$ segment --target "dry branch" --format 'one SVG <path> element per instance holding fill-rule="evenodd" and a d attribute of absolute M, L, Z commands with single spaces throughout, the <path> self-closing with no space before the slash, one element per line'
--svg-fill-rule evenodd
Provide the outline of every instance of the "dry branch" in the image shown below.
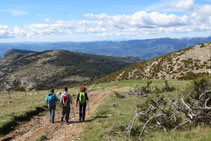
<path fill-rule="evenodd" d="M 198 82 L 200 83 L 195 83 L 194 88 L 189 91 L 186 96 L 188 96 L 186 98 L 182 97 L 179 98 L 175 100 L 170 101 L 165 99 L 161 96 L 158 93 L 155 98 L 151 97 L 149 97 L 147 103 L 143 104 L 144 105 L 139 106 L 141 112 L 135 112 L 135 117 L 134 115 L 133 119 L 126 129 L 126 130 L 129 134 L 130 139 L 131 139 L 132 131 L 137 122 L 138 117 L 140 121 L 144 123 L 144 124 L 140 133 L 139 139 L 142 140 L 145 132 L 146 128 L 151 129 L 163 129 L 164 131 L 173 130 L 173 131 L 183 127 L 189 123 L 189 125 L 193 124 L 197 125 L 201 125 L 199 123 L 207 124 L 211 124 L 211 84 L 210 82 L 202 81 Z M 143 94 L 143 89 L 147 89 L 145 88 L 138 89 L 137 87 L 134 91 L 136 96 L 137 95 L 145 96 L 147 95 Z M 169 87 L 167 83 L 166 81 L 166 87 Z M 186 115 L 185 119 L 182 115 Z M 131 90 L 130 93 L 132 93 Z M 139 94 L 136 93 L 139 92 Z"/>

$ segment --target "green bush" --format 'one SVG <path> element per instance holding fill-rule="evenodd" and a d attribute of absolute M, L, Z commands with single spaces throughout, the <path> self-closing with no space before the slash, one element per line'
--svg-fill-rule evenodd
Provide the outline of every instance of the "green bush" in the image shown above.
<path fill-rule="evenodd" d="M 15 88 L 14 91 L 26 91 L 24 87 L 19 86 Z"/>

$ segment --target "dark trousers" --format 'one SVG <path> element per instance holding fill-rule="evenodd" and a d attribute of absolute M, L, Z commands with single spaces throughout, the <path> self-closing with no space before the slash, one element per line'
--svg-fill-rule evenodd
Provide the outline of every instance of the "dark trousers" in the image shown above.
<path fill-rule="evenodd" d="M 67 123 L 69 121 L 70 107 L 71 106 L 64 107 L 63 105 L 62 110 L 62 115 L 61 116 L 62 120 L 63 120 L 64 116 Z"/>
<path fill-rule="evenodd" d="M 56 106 L 50 106 L 49 109 L 49 120 L 53 123 L 54 122 L 55 112 Z"/>
<path fill-rule="evenodd" d="M 79 103 L 79 120 L 83 120 L 84 121 L 85 120 L 86 108 L 86 103 Z"/>

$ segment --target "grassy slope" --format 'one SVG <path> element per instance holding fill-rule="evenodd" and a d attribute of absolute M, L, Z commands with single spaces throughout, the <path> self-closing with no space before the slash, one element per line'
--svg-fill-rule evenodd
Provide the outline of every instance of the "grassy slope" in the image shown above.
<path fill-rule="evenodd" d="M 112 92 L 99 106 L 96 111 L 96 114 L 92 117 L 93 119 L 84 130 L 81 135 L 83 140 L 102 140 L 102 138 L 107 139 L 128 140 L 128 137 L 123 134 L 120 136 L 116 136 L 112 135 L 112 131 L 118 131 L 129 123 L 133 116 L 136 108 L 136 105 L 144 102 L 146 98 L 139 99 L 135 97 L 132 97 L 121 99 L 115 97 Z M 44 100 L 48 92 L 49 91 L 40 91 L 39 93 L 35 92 L 30 92 L 26 94 L 31 96 L 25 97 L 23 92 L 18 92 L 12 93 L 12 99 L 9 99 L 7 93 L 0 93 L 0 127 L 14 120 L 14 116 L 20 117 L 30 111 L 35 110 L 35 107 L 42 107 L 47 104 L 45 104 Z M 153 132 L 152 134 L 146 135 L 146 139 L 151 140 L 197 140 L 208 140 L 211 136 L 210 132 L 211 130 L 210 128 L 195 128 L 191 130 L 164 133 L 161 131 Z M 127 91 L 136 86 L 145 86 L 149 80 L 131 80 L 125 81 L 106 83 L 96 84 L 92 89 L 101 89 L 115 85 L 119 87 L 119 91 Z M 191 86 L 191 81 L 179 81 L 171 80 L 173 81 L 168 81 L 170 85 L 178 88 L 172 93 L 163 93 L 166 97 L 171 96 L 182 94 L 187 88 Z M 161 88 L 164 87 L 164 80 L 153 80 L 152 87 L 157 86 Z M 75 94 L 78 92 L 78 88 L 70 89 L 70 94 Z M 106 118 L 103 116 L 112 114 L 112 116 Z M 124 125 L 122 127 L 118 125 Z M 88 89 L 92 87 L 90 86 Z"/>
<path fill-rule="evenodd" d="M 47 95 L 49 92 L 45 90 L 44 91 L 28 92 L 27 92 L 25 97 L 25 92 L 11 92 L 11 98 L 9 98 L 9 96 L 7 92 L 0 92 L 0 136 L 2 135 L 1 131 L 14 125 L 15 125 L 16 121 L 23 121 L 27 119 L 29 115 L 34 113 L 32 112 L 36 112 L 38 108 L 45 110 L 45 107 L 48 105 L 45 103 L 45 99 Z M 79 88 L 73 88 L 75 89 L 71 89 L 68 91 L 72 94 L 76 94 Z M 74 99 L 75 97 L 77 95 L 74 95 Z M 64 91 L 62 90 L 57 90 L 60 91 Z"/>
<path fill-rule="evenodd" d="M 97 82 L 109 82 L 119 80 L 133 80 L 154 79 L 186 79 L 190 80 L 198 77 L 202 75 L 207 75 L 210 69 L 211 63 L 210 56 L 211 42 L 206 42 L 208 43 L 201 44 L 183 49 L 166 55 L 155 58 L 152 59 L 147 61 L 136 64 L 130 66 L 117 71 L 110 74 L 97 80 Z"/>
<path fill-rule="evenodd" d="M 88 124 L 88 125 L 82 132 L 81 136 L 83 140 L 107 140 L 111 139 L 118 140 L 129 140 L 128 137 L 120 130 L 123 129 L 127 126 L 132 119 L 133 116 L 136 109 L 136 105 L 145 102 L 146 98 L 142 98 L 132 97 L 120 99 L 115 97 L 112 92 L 98 107 L 96 111 L 96 115 L 92 117 L 94 120 Z M 158 141 L 169 140 L 208 140 L 211 136 L 211 129 L 207 127 L 208 128 L 194 128 L 191 130 L 186 130 L 184 131 L 180 130 L 173 132 L 169 132 L 165 133 L 162 131 L 157 131 L 150 134 L 146 135 L 146 140 L 154 140 Z M 176 87 L 176 90 L 170 93 L 163 93 L 167 98 L 177 96 L 184 93 L 192 85 L 191 81 L 179 81 L 173 80 L 168 82 L 170 86 Z M 118 85 L 121 91 L 128 91 L 132 87 L 136 85 L 141 86 L 146 86 L 146 82 L 151 80 L 143 80 L 139 81 L 136 81 L 126 81 L 107 83 L 103 83 L 95 87 L 102 88 L 112 85 Z M 157 86 L 161 88 L 164 87 L 164 80 L 153 80 L 152 87 Z M 118 135 L 113 135 L 114 131 L 122 133 Z M 111 114 L 111 117 L 104 117 Z M 133 139 L 136 140 L 138 139 Z"/>
<path fill-rule="evenodd" d="M 113 72 L 130 65 L 139 62 L 139 60 L 132 59 L 128 58 L 116 57 L 105 56 L 86 54 L 70 52 L 70 51 L 55 50 L 51 51 L 38 52 L 26 54 L 19 54 L 19 53 L 0 59 L 0 89 L 4 90 L 8 84 L 11 88 L 15 88 L 21 86 L 29 90 L 34 89 L 39 89 L 55 87 L 62 86 L 69 84 L 73 84 L 77 82 L 86 81 L 101 77 Z"/>
<path fill-rule="evenodd" d="M 15 124 L 15 122 L 18 118 L 18 120 L 24 120 L 22 119 L 26 118 L 27 114 L 30 114 L 30 112 L 36 112 L 37 108 L 44 108 L 45 104 L 46 105 L 44 101 L 46 95 L 43 93 L 47 93 L 47 91 L 43 91 L 38 93 L 36 92 L 27 92 L 25 97 L 25 93 L 23 92 L 11 92 L 11 98 L 9 98 L 8 93 L 5 93 L 1 92 L 0 95 L 0 128 L 1 128 L 8 125 L 9 124 Z"/>

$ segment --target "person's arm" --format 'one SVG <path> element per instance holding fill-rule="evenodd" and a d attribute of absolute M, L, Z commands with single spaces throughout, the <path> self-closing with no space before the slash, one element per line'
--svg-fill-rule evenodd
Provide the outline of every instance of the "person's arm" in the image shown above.
<path fill-rule="evenodd" d="M 76 107 L 77 107 L 79 100 L 79 95 L 78 93 L 76 103 Z"/>
<path fill-rule="evenodd" d="M 60 103 L 62 106 L 63 97 L 61 94 L 60 99 Z"/>
<path fill-rule="evenodd" d="M 48 95 L 45 100 L 47 104 L 48 100 Z"/>
<path fill-rule="evenodd" d="M 85 93 L 86 100 L 89 100 L 87 93 Z"/>
<path fill-rule="evenodd" d="M 59 101 L 58 97 L 55 95 L 56 99 L 56 101 Z"/>
<path fill-rule="evenodd" d="M 72 98 L 72 97 L 69 93 L 69 99 L 71 105 L 73 103 Z"/>

